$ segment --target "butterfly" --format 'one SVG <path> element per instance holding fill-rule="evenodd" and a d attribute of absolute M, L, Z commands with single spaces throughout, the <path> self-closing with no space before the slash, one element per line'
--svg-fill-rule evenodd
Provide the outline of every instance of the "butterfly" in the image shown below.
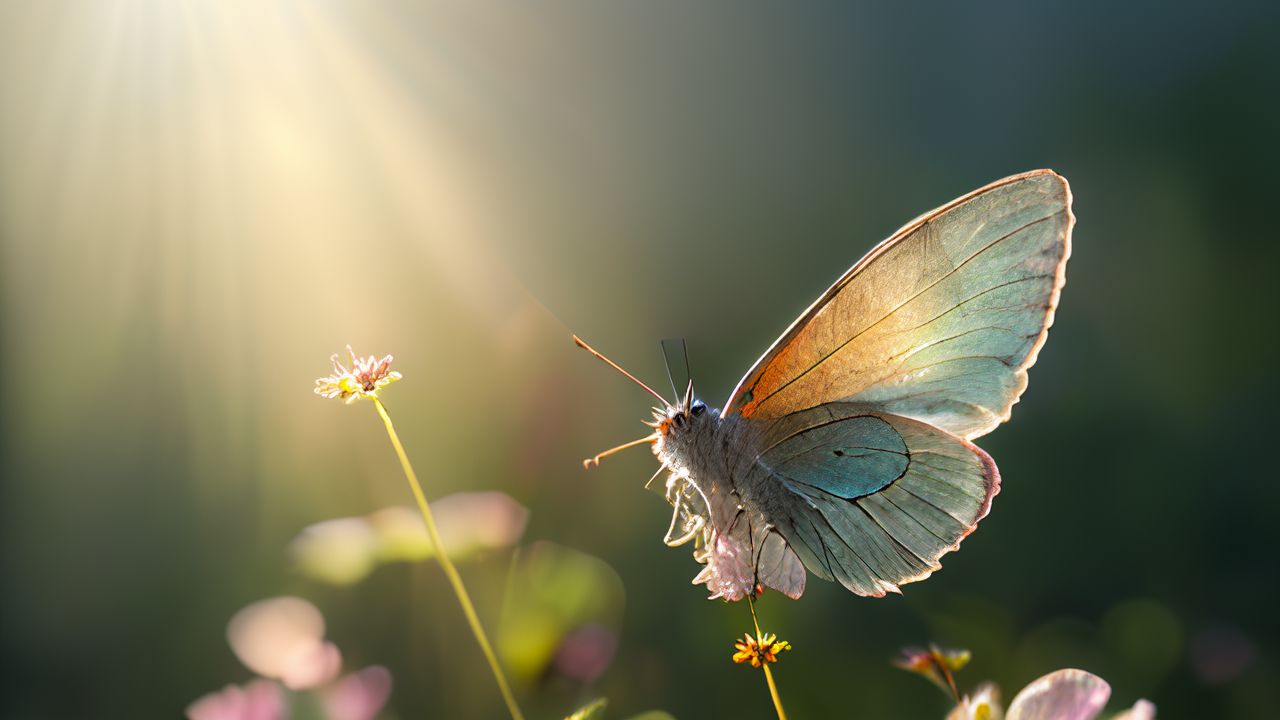
<path fill-rule="evenodd" d="M 814 302 L 752 366 L 719 411 L 693 396 L 693 384 L 672 403 L 574 336 L 575 342 L 645 388 L 662 403 L 654 409 L 653 434 L 585 460 L 588 467 L 617 450 L 649 443 L 661 464 L 650 485 L 666 471 L 665 496 L 674 509 L 665 542 L 674 547 L 693 541 L 695 559 L 704 566 L 692 582 L 707 585 L 712 597 L 734 601 L 770 588 L 799 599 L 809 572 L 863 596 L 881 596 L 929 576 L 988 513 L 1001 481 L 994 459 L 971 442 L 1009 419 L 1052 323 L 1064 281 L 1074 219 L 1068 182 L 1052 170 L 1037 170 L 1001 179 L 916 218 L 871 250 Z"/>

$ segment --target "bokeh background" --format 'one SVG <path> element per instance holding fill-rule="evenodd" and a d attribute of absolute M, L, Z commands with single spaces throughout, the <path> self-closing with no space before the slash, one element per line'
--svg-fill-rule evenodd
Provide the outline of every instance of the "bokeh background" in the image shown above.
<path fill-rule="evenodd" d="M 777 671 L 784 700 L 794 717 L 941 718 L 946 699 L 888 662 L 900 646 L 935 641 L 975 652 L 961 686 L 991 678 L 1011 692 L 1056 667 L 1083 666 L 1113 683 L 1113 707 L 1151 697 L 1164 717 L 1273 717 L 1280 702 L 1275 516 L 1280 494 L 1270 456 L 1277 394 L 1275 168 L 1280 167 L 1279 14 L 1274 3 L 895 3 L 880 7 L 726 3 L 249 2 L 106 0 L 0 3 L 0 228 L 3 282 L 0 713 L 13 718 L 174 717 L 196 696 L 252 677 L 226 646 L 225 623 L 240 606 L 271 595 L 298 594 L 319 606 L 350 666 L 383 663 L 396 679 L 387 717 L 501 718 L 498 696 L 435 564 L 386 564 L 358 583 L 336 587 L 299 572 L 288 546 L 311 523 L 410 502 L 373 407 L 321 401 L 310 392 L 334 350 L 395 354 L 404 378 L 386 400 L 432 498 L 464 490 L 502 490 L 530 511 L 520 547 L 482 553 L 462 566 L 488 626 L 525 622 L 534 594 L 511 590 L 513 569 L 551 542 L 576 559 L 555 580 L 617 650 L 599 678 L 584 680 L 552 662 L 516 671 L 517 692 L 533 717 L 558 717 L 592 696 L 609 696 L 613 718 L 657 707 L 681 718 L 771 716 L 759 674 L 730 664 L 731 640 L 750 626 L 746 607 L 704 601 L 688 551 L 662 547 L 669 507 L 641 487 L 655 463 L 639 450 L 584 474 L 580 458 L 641 434 L 647 396 L 569 344 L 574 331 L 659 388 L 666 382 L 657 340 L 686 337 L 699 393 L 717 406 L 762 349 L 847 266 L 907 219 L 987 182 L 1026 169 L 1051 166 L 1072 181 L 1078 225 L 1061 311 L 1013 421 L 980 442 L 998 460 L 1006 482 L 991 515 L 933 579 L 876 601 L 815 581 L 800 603 L 767 594 L 761 620 L 796 646 Z"/>

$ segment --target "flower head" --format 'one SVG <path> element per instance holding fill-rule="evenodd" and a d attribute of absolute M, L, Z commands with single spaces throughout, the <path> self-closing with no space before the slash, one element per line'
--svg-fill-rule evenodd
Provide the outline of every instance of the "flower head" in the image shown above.
<path fill-rule="evenodd" d="M 774 634 L 766 633 L 761 637 L 752 637 L 749 633 L 743 635 L 743 640 L 735 643 L 736 652 L 731 659 L 738 664 L 748 662 L 755 667 L 777 662 L 779 653 L 791 650 L 791 644 L 784 640 L 778 640 Z"/>
<path fill-rule="evenodd" d="M 351 369 L 346 368 L 339 361 L 337 353 L 331 356 L 334 374 L 317 380 L 314 393 L 326 398 L 340 398 L 349 404 L 360 398 L 376 398 L 380 389 L 402 378 L 399 372 L 391 371 L 389 367 L 393 359 L 392 355 L 387 355 L 380 360 L 371 355 L 366 358 L 358 357 L 348 344 L 347 349 L 351 362 Z"/>
<path fill-rule="evenodd" d="M 984 683 L 971 695 L 965 695 L 957 704 L 947 716 L 945 720 L 1004 720 L 1004 713 L 999 688 L 992 683 Z"/>
<path fill-rule="evenodd" d="M 922 675 L 957 700 L 960 696 L 954 680 L 954 673 L 967 665 L 971 657 L 969 650 L 944 650 L 933 644 L 926 650 L 918 648 L 905 648 L 899 658 L 893 661 L 893 666 Z"/>

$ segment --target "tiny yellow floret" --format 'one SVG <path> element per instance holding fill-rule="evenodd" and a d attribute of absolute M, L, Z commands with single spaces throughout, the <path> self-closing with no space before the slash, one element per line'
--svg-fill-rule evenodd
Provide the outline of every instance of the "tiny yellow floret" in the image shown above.
<path fill-rule="evenodd" d="M 777 662 L 779 653 L 791 650 L 791 644 L 784 640 L 778 640 L 774 634 L 768 632 L 761 637 L 753 637 L 749 634 L 744 634 L 743 639 L 735 643 L 734 647 L 737 651 L 732 658 L 735 663 L 740 664 L 749 662 L 754 667 Z"/>

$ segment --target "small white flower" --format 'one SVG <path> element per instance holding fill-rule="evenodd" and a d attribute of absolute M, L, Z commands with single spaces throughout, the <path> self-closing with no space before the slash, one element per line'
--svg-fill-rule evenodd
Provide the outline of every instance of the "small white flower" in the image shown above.
<path fill-rule="evenodd" d="M 339 362 L 337 353 L 331 356 L 334 374 L 317 380 L 314 393 L 326 398 L 339 398 L 349 404 L 360 398 L 376 398 L 380 389 L 402 378 L 401 373 L 389 370 L 393 355 L 387 355 L 380 360 L 373 355 L 363 358 L 356 355 L 349 344 L 347 350 L 351 360 L 352 368 L 348 369 Z"/>

